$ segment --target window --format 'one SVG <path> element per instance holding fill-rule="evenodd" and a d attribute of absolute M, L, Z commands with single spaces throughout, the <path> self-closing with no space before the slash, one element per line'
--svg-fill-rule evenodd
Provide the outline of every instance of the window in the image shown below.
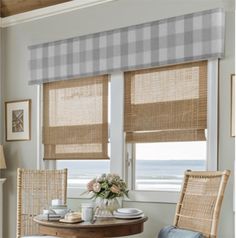
<path fill-rule="evenodd" d="M 182 182 L 183 174 L 186 169 L 199 170 L 206 170 L 207 146 L 207 62 L 199 62 L 154 69 L 129 72 L 125 74 L 125 120 L 126 142 L 132 145 L 129 151 L 133 156 L 133 169 L 134 179 L 132 187 L 137 190 L 179 190 Z"/>
<path fill-rule="evenodd" d="M 80 188 L 84 189 L 87 182 L 92 178 L 101 173 L 108 173 L 110 162 L 108 159 L 109 155 L 108 140 L 108 76 L 101 76 L 99 77 L 71 80 L 44 84 L 44 128 L 43 132 L 44 152 L 44 159 L 56 160 L 56 166 L 58 169 L 63 168 L 68 168 L 68 188 Z"/>
<path fill-rule="evenodd" d="M 206 170 L 206 155 L 207 150 L 206 141 L 193 141 L 188 142 L 169 142 L 147 143 L 139 143 L 135 144 L 136 163 L 135 184 L 135 190 L 157 190 L 168 191 L 170 190 L 179 191 L 181 186 L 184 172 L 188 169 L 200 171 L 201 170 Z"/>
<path fill-rule="evenodd" d="M 44 84 L 44 96 L 43 107 L 44 105 L 43 130 L 44 159 L 56 160 L 63 159 L 108 159 L 107 149 L 108 147 L 108 76 L 101 76 L 99 77 L 62 81 Z"/>
<path fill-rule="evenodd" d="M 69 197 L 77 198 L 85 189 L 85 185 L 89 179 L 102 173 L 113 172 L 118 173 L 127 180 L 130 188 L 129 196 L 131 200 L 140 201 L 171 202 L 176 202 L 178 198 L 178 192 L 184 169 L 191 168 L 195 170 L 208 169 L 215 170 L 217 161 L 217 83 L 218 61 L 211 61 L 209 62 L 203 62 L 205 73 L 205 78 L 208 77 L 207 84 L 205 84 L 207 99 L 207 110 L 204 106 L 204 120 L 195 119 L 195 123 L 191 124 L 197 126 L 187 130 L 185 128 L 173 129 L 176 122 L 172 117 L 172 135 L 167 127 L 163 130 L 150 130 L 148 128 L 141 132 L 131 130 L 126 132 L 124 137 L 124 128 L 127 128 L 125 113 L 125 101 L 127 100 L 126 87 L 127 73 L 120 72 L 110 76 L 109 85 L 110 90 L 108 94 L 108 112 L 109 133 L 108 156 L 112 160 L 73 160 L 65 159 L 57 160 L 56 164 L 57 168 L 69 167 L 69 187 Z M 177 160 L 184 156 L 185 167 Z M 187 99 L 192 94 L 188 93 L 183 100 Z M 156 163 L 157 170 L 150 163 Z M 150 173 L 154 174 L 150 182 Z M 177 88 L 180 90 L 186 86 L 184 82 L 183 87 Z M 168 163 L 168 170 L 166 170 L 165 163 Z M 148 133 L 152 136 L 147 140 Z M 156 97 L 149 96 L 149 100 Z M 145 84 L 142 91 L 146 90 Z M 146 161 L 141 161 L 144 156 Z M 180 142 L 179 137 L 184 138 Z M 198 71 L 195 66 L 194 72 Z M 164 103 L 173 102 L 170 100 Z M 135 71 L 141 73 L 145 71 Z M 154 114 L 154 118 L 159 116 Z M 135 119 L 134 114 L 131 119 Z M 175 94 L 179 97 L 180 93 Z M 149 159 L 150 164 L 146 163 Z M 135 111 L 140 114 L 141 112 Z"/>

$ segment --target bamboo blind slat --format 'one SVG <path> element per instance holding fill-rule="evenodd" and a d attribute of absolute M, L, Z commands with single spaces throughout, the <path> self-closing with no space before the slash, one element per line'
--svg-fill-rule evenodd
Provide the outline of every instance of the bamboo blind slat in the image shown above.
<path fill-rule="evenodd" d="M 124 129 L 127 134 L 126 139 L 127 142 L 142 142 L 175 141 L 185 141 L 205 140 L 204 131 L 207 127 L 207 62 L 190 63 L 181 65 L 129 72 L 125 73 L 125 106 Z"/>
<path fill-rule="evenodd" d="M 107 143 L 107 138 L 108 137 L 104 136 L 108 134 L 108 124 L 99 124 L 95 125 L 86 125 L 72 126 L 50 127 L 43 128 L 44 132 L 43 133 L 43 144 L 47 145 L 48 144 L 54 145 L 61 144 L 72 144 L 99 143 L 104 142 L 102 143 Z"/>
<path fill-rule="evenodd" d="M 108 158 L 107 152 L 108 136 L 108 76 L 101 76 L 97 77 L 63 81 L 44 84 L 44 107 L 43 130 L 44 155 L 44 159 L 95 159 Z"/>
<path fill-rule="evenodd" d="M 59 160 L 69 159 L 72 160 L 80 158 L 78 159 L 108 159 L 107 154 L 107 144 L 78 144 L 76 145 L 45 145 L 44 148 L 44 159 Z M 91 146 L 93 150 L 93 152 L 91 152 L 91 151 Z"/>
<path fill-rule="evenodd" d="M 206 140 L 205 134 L 205 130 L 174 130 L 172 131 L 165 131 L 137 132 L 127 132 L 126 135 L 126 140 L 130 142 L 131 143 L 140 143 L 144 142 L 148 143 L 155 142 L 166 142 L 185 141 L 192 141 L 196 140 L 198 141 L 202 141 Z"/>
<path fill-rule="evenodd" d="M 150 103 L 144 104 L 132 105 L 132 113 L 126 117 L 127 121 L 126 127 L 127 127 L 126 131 L 133 130 L 137 131 L 150 130 L 155 130 L 188 129 L 205 129 L 207 125 L 206 124 L 206 111 L 202 109 L 202 112 L 199 112 L 199 107 L 204 107 L 204 103 L 196 99 L 192 99 L 190 100 L 186 100 L 166 102 L 156 103 Z"/>

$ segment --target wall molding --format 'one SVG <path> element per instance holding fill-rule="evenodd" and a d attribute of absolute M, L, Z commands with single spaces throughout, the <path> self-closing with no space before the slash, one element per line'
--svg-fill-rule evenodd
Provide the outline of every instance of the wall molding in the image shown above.
<path fill-rule="evenodd" d="M 76 10 L 85 8 L 114 1 L 119 1 L 117 0 L 80 0 L 78 1 L 73 1 L 55 5 L 30 11 L 28 12 L 22 13 L 7 17 L 3 18 L 0 18 L 0 28 L 4 28 L 32 21 L 41 19 L 43 18 L 52 16 L 69 12 Z"/>

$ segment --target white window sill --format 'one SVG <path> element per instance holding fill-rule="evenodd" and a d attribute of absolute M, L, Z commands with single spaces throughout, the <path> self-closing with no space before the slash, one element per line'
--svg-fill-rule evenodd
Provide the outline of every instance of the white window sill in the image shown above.
<path fill-rule="evenodd" d="M 136 191 L 133 190 L 129 191 L 129 198 L 127 199 L 123 199 L 127 202 L 145 202 L 164 203 L 177 203 L 179 199 L 180 192 L 176 191 Z"/>
<path fill-rule="evenodd" d="M 130 191 L 129 192 L 129 198 L 124 198 L 125 203 L 126 202 L 142 202 L 149 203 L 147 202 L 162 203 L 172 203 L 174 204 L 178 202 L 180 194 L 180 192 L 176 191 L 136 191 L 132 190 Z M 87 194 L 83 194 L 85 191 L 85 189 L 68 187 L 68 198 L 75 199 L 91 199 L 91 195 Z"/>

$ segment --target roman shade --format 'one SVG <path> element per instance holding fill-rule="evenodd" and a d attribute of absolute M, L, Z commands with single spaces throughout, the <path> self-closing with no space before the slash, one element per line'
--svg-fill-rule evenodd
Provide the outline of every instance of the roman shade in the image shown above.
<path fill-rule="evenodd" d="M 87 77 L 112 73 L 118 71 L 126 71 L 183 63 L 187 62 L 221 58 L 224 56 L 224 40 L 225 18 L 224 10 L 220 9 L 213 9 L 170 18 L 122 28 L 67 39 L 30 46 L 30 77 L 29 84 L 38 84 L 81 77 Z"/>
<path fill-rule="evenodd" d="M 125 73 L 125 115 L 124 120 L 126 136 L 126 141 L 130 143 L 155 142 L 182 141 L 194 141 L 205 140 L 205 130 L 207 127 L 207 61 L 202 62 L 198 62 L 166 67 L 162 67 L 154 69 L 135 71 Z"/>
<path fill-rule="evenodd" d="M 79 79 L 49 83 L 45 83 L 43 87 L 43 95 L 44 99 L 43 104 L 44 109 L 43 126 L 44 159 L 107 159 L 108 131 L 108 76 L 101 76 L 92 78 Z"/>

